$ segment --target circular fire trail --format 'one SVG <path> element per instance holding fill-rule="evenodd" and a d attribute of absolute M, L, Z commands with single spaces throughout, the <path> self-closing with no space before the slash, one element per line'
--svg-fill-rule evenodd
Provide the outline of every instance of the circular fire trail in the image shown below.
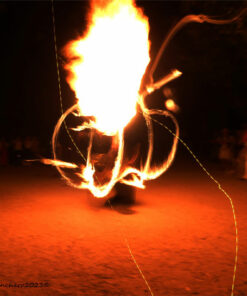
<path fill-rule="evenodd" d="M 178 141 L 179 128 L 176 120 L 172 114 L 165 110 L 149 110 L 145 103 L 145 97 L 151 93 L 182 74 L 179 70 L 175 70 L 157 82 L 148 84 L 141 88 L 143 78 L 150 60 L 149 54 L 150 42 L 148 38 L 149 32 L 148 20 L 140 8 L 137 8 L 132 0 L 113 0 L 103 4 L 99 1 L 92 1 L 88 17 L 90 25 L 84 35 L 68 44 L 64 49 L 64 54 L 68 61 L 65 67 L 68 73 L 67 80 L 77 99 L 77 103 L 62 115 L 56 126 L 53 137 L 53 146 L 54 160 L 49 162 L 55 165 L 62 176 L 69 184 L 78 188 L 88 189 L 96 197 L 101 198 L 107 196 L 117 182 L 123 183 L 144 189 L 144 182 L 158 177 L 168 169 L 174 158 Z M 83 123 L 72 129 L 78 133 L 86 133 L 88 137 L 87 157 L 83 156 L 85 162 L 79 165 L 61 161 L 57 157 L 56 147 L 58 135 L 62 124 L 69 115 L 82 118 Z M 125 128 L 138 112 L 142 113 L 148 130 L 148 139 L 149 145 L 145 162 L 139 168 L 125 163 L 124 146 L 124 136 Z M 151 115 L 165 116 L 171 119 L 175 126 L 175 135 L 171 150 L 166 160 L 158 166 L 151 166 L 153 150 L 153 132 Z M 94 153 L 94 138 L 100 136 L 109 138 L 111 143 L 109 151 L 103 154 Z M 65 173 L 69 169 L 80 169 L 75 174 L 80 177 L 80 184 L 76 183 Z M 101 167 L 101 172 L 96 168 Z M 83 150 L 78 146 L 79 151 Z"/>
<path fill-rule="evenodd" d="M 63 113 L 56 126 L 53 136 L 53 160 L 42 160 L 47 164 L 55 165 L 62 177 L 72 186 L 82 189 L 87 189 L 96 197 L 101 198 L 107 196 L 118 181 L 129 185 L 144 188 L 144 182 L 158 177 L 168 169 L 174 158 L 179 138 L 179 129 L 178 124 L 173 114 L 168 111 L 176 112 L 179 107 L 172 102 L 166 101 L 165 105 L 168 110 L 149 109 L 145 103 L 145 97 L 182 74 L 179 70 L 172 70 L 169 74 L 157 81 L 153 82 L 153 75 L 161 57 L 170 41 L 178 30 L 190 22 L 218 24 L 226 24 L 237 20 L 243 12 L 238 16 L 228 20 L 215 20 L 205 15 L 189 15 L 184 17 L 170 32 L 165 39 L 156 57 L 148 69 L 150 59 L 149 54 L 150 42 L 148 38 L 149 32 L 149 23 L 141 8 L 136 7 L 134 0 L 112 0 L 106 1 L 92 0 L 88 20 L 88 27 L 84 34 L 77 39 L 68 43 L 63 52 L 68 61 L 65 67 L 68 74 L 67 81 L 73 91 L 77 100 L 76 104 Z M 145 120 L 148 133 L 148 149 L 145 161 L 138 167 L 127 161 L 124 152 L 125 143 L 124 136 L 126 126 L 137 115 L 137 111 L 141 113 Z M 164 116 L 171 119 L 175 127 L 173 142 L 171 149 L 167 158 L 159 165 L 151 165 L 154 147 L 152 122 L 155 115 Z M 57 142 L 60 129 L 63 122 L 70 139 L 83 160 L 81 164 L 62 161 L 57 155 Z M 88 142 L 85 154 L 82 148 L 76 144 L 68 129 L 65 119 L 69 115 L 81 119 L 82 123 L 72 128 L 79 135 L 86 135 Z M 94 141 L 97 137 L 112 143 L 106 153 L 95 152 Z M 80 180 L 79 183 L 72 180 L 71 175 L 66 172 L 71 169 Z"/>
<path fill-rule="evenodd" d="M 148 20 L 140 8 L 136 7 L 134 0 L 112 0 L 106 1 L 92 0 L 90 12 L 88 16 L 89 24 L 87 31 L 78 39 L 69 43 L 64 50 L 64 54 L 69 61 L 65 67 L 68 73 L 67 80 L 77 99 L 76 103 L 61 116 L 55 128 L 52 140 L 54 159 L 43 159 L 43 163 L 55 165 L 61 175 L 71 186 L 88 189 L 96 197 L 101 198 L 107 196 L 118 181 L 129 185 L 144 188 L 144 182 L 158 177 L 168 169 L 175 156 L 178 140 L 182 143 L 205 172 L 230 201 L 233 213 L 236 235 L 236 250 L 231 295 L 233 296 L 238 255 L 238 234 L 236 216 L 232 200 L 219 183 L 203 166 L 184 141 L 179 138 L 179 129 L 178 124 L 173 114 L 166 110 L 149 109 L 145 103 L 145 97 L 181 75 L 180 71 L 174 70 L 169 74 L 157 81 L 153 82 L 153 75 L 161 57 L 170 41 L 179 29 L 191 22 L 217 24 L 227 24 L 239 19 L 247 11 L 244 10 L 237 16 L 229 20 L 216 20 L 204 15 L 189 15 L 180 20 L 172 29 L 163 42 L 157 55 L 149 68 L 147 68 L 150 61 L 149 52 L 150 42 L 148 38 L 149 30 Z M 127 124 L 140 112 L 145 120 L 148 133 L 148 149 L 145 160 L 138 169 L 124 154 L 125 140 L 124 135 Z M 154 146 L 153 121 L 161 125 L 173 135 L 173 143 L 167 159 L 157 166 L 151 165 L 153 156 Z M 74 163 L 61 160 L 57 157 L 58 136 L 63 123 L 71 141 L 84 162 Z M 69 116 L 81 119 L 82 123 L 72 128 L 80 137 L 84 135 L 87 139 L 86 157 L 71 135 L 65 120 Z M 108 151 L 104 153 L 94 152 L 95 137 L 110 142 Z M 175 125 L 175 132 L 151 117 L 156 115 L 170 118 Z M 165 101 L 166 109 L 177 112 L 179 108 L 172 99 Z M 79 178 L 79 182 L 74 182 L 67 170 L 71 170 Z M 52 5 L 56 57 L 58 65 L 55 31 L 54 9 Z"/>

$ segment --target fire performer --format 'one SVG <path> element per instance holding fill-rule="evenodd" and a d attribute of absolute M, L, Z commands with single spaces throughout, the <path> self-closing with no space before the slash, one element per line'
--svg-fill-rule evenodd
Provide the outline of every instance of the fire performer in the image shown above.
<path fill-rule="evenodd" d="M 62 176 L 69 184 L 78 188 L 87 188 L 95 197 L 102 198 L 108 195 L 117 182 L 141 188 L 145 188 L 144 182 L 157 178 L 169 168 L 175 156 L 179 135 L 178 123 L 173 115 L 165 110 L 150 109 L 146 106 L 145 97 L 181 75 L 180 71 L 176 69 L 155 82 L 153 76 L 161 57 L 170 41 L 178 30 L 190 22 L 218 24 L 226 24 L 237 20 L 239 16 L 229 20 L 215 20 L 205 15 L 189 15 L 185 17 L 173 28 L 165 39 L 158 53 L 151 66 L 147 68 L 150 62 L 149 22 L 142 10 L 135 5 L 134 0 L 112 0 L 107 2 L 97 1 L 92 1 L 90 11 L 88 15 L 89 25 L 86 32 L 76 40 L 69 43 L 63 50 L 68 62 L 64 65 L 68 73 L 67 80 L 76 97 L 77 102 L 61 116 L 56 126 L 53 137 L 53 145 L 54 159 L 51 163 L 55 165 Z M 124 136 L 127 124 L 137 115 L 137 109 L 141 113 L 145 121 L 148 132 L 148 149 L 145 161 L 137 168 L 131 164 L 125 165 L 126 156 L 124 152 L 125 144 Z M 173 143 L 168 157 L 159 165 L 152 165 L 154 146 L 153 124 L 154 116 L 164 116 L 171 119 L 175 127 L 174 132 L 155 119 L 155 121 L 169 131 L 173 138 Z M 60 128 L 63 123 L 70 138 L 77 151 L 82 157 L 84 164 L 74 164 L 61 162 L 56 156 L 56 147 L 57 139 Z M 87 130 L 90 134 L 87 155 L 83 155 L 81 148 L 77 146 L 66 125 L 66 118 L 69 114 L 89 119 L 75 129 L 79 134 Z M 112 136 L 112 143 L 108 153 L 98 153 L 94 151 L 95 139 L 100 133 L 102 140 Z M 64 167 L 77 169 L 77 175 L 81 180 L 80 184 L 74 184 L 63 170 Z M 144 86 L 142 82 L 144 76 L 146 82 Z M 58 56 L 56 51 L 57 64 Z"/>
<path fill-rule="evenodd" d="M 141 88 L 141 82 L 150 61 L 149 53 L 150 43 L 148 38 L 149 32 L 149 26 L 148 21 L 142 10 L 135 5 L 134 0 L 112 0 L 107 2 L 97 1 L 92 1 L 91 10 L 88 16 L 90 26 L 85 34 L 67 45 L 65 51 L 69 61 L 65 68 L 69 73 L 67 80 L 77 99 L 76 104 L 63 113 L 56 126 L 53 137 L 53 145 L 54 159 L 43 161 L 47 163 L 54 164 L 62 176 L 70 185 L 83 189 L 88 189 L 95 197 L 100 198 L 106 197 L 119 182 L 141 188 L 145 188 L 144 182 L 157 178 L 169 168 L 175 156 L 178 140 L 184 145 L 202 168 L 231 202 L 236 232 L 236 252 L 232 288 L 233 294 L 236 270 L 238 245 L 237 226 L 234 207 L 230 196 L 223 190 L 218 182 L 207 171 L 186 144 L 179 137 L 179 131 L 178 124 L 174 116 L 166 110 L 153 110 L 148 108 L 145 103 L 145 97 L 181 75 L 182 73 L 176 69 L 171 71 L 168 75 L 155 82 L 153 76 L 160 59 L 169 42 L 178 30 L 190 22 L 218 24 L 226 24 L 237 20 L 239 16 L 229 20 L 215 20 L 205 15 L 189 15 L 185 17 L 173 28 L 165 39 L 157 55 L 147 73 L 148 77 L 145 87 Z M 131 161 L 125 165 L 126 158 L 124 152 L 125 141 L 124 136 L 125 128 L 136 115 L 138 107 L 145 121 L 148 133 L 148 149 L 145 161 L 137 169 Z M 154 148 L 153 121 L 164 127 L 173 137 L 173 142 L 171 150 L 168 156 L 160 165 L 152 166 L 152 160 Z M 58 133 L 63 123 L 74 147 L 84 160 L 84 164 L 64 162 L 57 159 L 56 148 Z M 77 132 L 89 131 L 89 141 L 87 155 L 83 155 L 71 136 L 65 120 L 69 114 L 79 117 L 86 117 L 90 119 L 76 128 Z M 100 134 L 99 138 L 110 137 L 112 138 L 109 150 L 104 153 L 94 147 L 94 138 L 96 133 Z M 153 115 L 169 117 L 175 125 L 175 132 L 155 119 Z M 77 170 L 77 174 L 80 178 L 80 184 L 74 184 L 62 168 Z M 58 59 L 56 41 L 54 36 L 57 65 L 58 67 Z M 54 10 L 53 12 L 54 34 L 55 30 Z M 62 104 L 60 87 L 60 99 Z"/>

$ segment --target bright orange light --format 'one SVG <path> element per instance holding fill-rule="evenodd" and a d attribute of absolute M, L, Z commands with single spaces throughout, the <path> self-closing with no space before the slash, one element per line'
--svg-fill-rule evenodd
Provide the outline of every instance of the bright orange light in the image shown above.
<path fill-rule="evenodd" d="M 170 99 L 166 101 L 165 104 L 168 110 L 173 110 L 175 106 L 175 105 L 174 101 L 171 99 Z"/>
<path fill-rule="evenodd" d="M 91 25 L 87 33 L 81 38 L 68 44 L 65 50 L 66 55 L 73 60 L 65 67 L 71 74 L 67 79 L 78 100 L 80 115 L 87 116 L 94 116 L 95 120 L 92 122 L 92 126 L 106 135 L 113 135 L 126 126 L 136 113 L 136 107 L 141 80 L 144 74 L 149 61 L 149 42 L 148 38 L 149 30 L 149 26 L 147 18 L 143 14 L 141 10 L 135 7 L 132 0 L 115 0 L 109 2 L 103 8 L 99 5 L 92 6 L 92 10 L 89 17 L 89 21 Z"/>
<path fill-rule="evenodd" d="M 168 110 L 175 112 L 177 112 L 179 108 L 172 99 L 169 99 L 165 101 L 165 105 Z"/>
<path fill-rule="evenodd" d="M 155 83 L 150 79 L 149 84 L 145 86 L 144 90 L 140 91 L 141 82 L 149 61 L 149 49 L 150 43 L 148 39 L 149 29 L 148 19 L 143 13 L 141 9 L 136 7 L 133 0 L 111 0 L 109 1 L 92 1 L 90 13 L 88 17 L 90 25 L 86 33 L 75 41 L 70 42 L 65 48 L 64 52 L 69 62 L 65 67 L 69 74 L 67 80 L 77 99 L 77 103 L 65 112 L 57 123 L 53 137 L 53 145 L 54 159 L 49 163 L 56 166 L 59 172 L 69 184 L 78 188 L 87 188 L 95 197 L 104 197 L 109 193 L 117 182 L 121 182 L 133 186 L 144 188 L 144 181 L 156 178 L 167 170 L 174 158 L 176 150 L 179 130 L 176 120 L 167 110 L 151 110 L 146 107 L 144 97 L 182 74 L 179 70 L 175 70 Z M 70 164 L 57 159 L 56 152 L 56 141 L 61 125 L 69 114 L 78 116 L 89 117 L 82 125 L 73 128 L 74 132 L 83 133 L 85 129 L 90 130 L 88 149 L 85 158 L 85 164 L 81 165 Z M 137 104 L 145 119 L 148 131 L 148 138 L 149 146 L 145 163 L 138 169 L 130 163 L 124 163 L 124 131 L 126 126 L 137 113 Z M 171 118 L 176 128 L 173 145 L 167 159 L 158 166 L 151 166 L 153 150 L 153 142 L 152 115 L 164 115 Z M 110 150 L 104 155 L 96 154 L 93 150 L 93 139 L 96 134 L 111 137 L 112 142 Z M 76 175 L 82 180 L 79 185 L 74 183 L 70 177 L 65 173 L 65 169 L 77 170 Z M 105 162 L 109 164 L 102 173 L 96 168 L 100 165 L 104 167 Z"/>

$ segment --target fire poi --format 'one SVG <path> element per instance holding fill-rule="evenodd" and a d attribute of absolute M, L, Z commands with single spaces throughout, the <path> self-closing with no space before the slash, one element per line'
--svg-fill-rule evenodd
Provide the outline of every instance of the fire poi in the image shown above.
<path fill-rule="evenodd" d="M 113 0 L 106 3 L 101 1 L 91 1 L 91 8 L 88 17 L 90 25 L 85 33 L 78 39 L 69 43 L 64 50 L 64 55 L 70 61 L 64 66 L 68 73 L 67 80 L 77 99 L 77 103 L 65 112 L 57 123 L 53 137 L 54 161 L 44 160 L 48 163 L 54 164 L 62 176 L 69 184 L 78 188 L 88 189 L 97 198 L 107 196 L 117 182 L 123 183 L 144 189 L 144 182 L 158 177 L 168 169 L 174 158 L 177 146 L 179 130 L 177 122 L 173 115 L 165 110 L 149 110 L 145 104 L 145 97 L 168 82 L 181 75 L 180 71 L 174 70 L 167 76 L 154 83 L 151 74 L 145 87 L 141 87 L 143 78 L 150 60 L 149 51 L 150 47 L 148 18 L 143 14 L 142 9 L 136 7 L 133 0 Z M 79 165 L 74 163 L 66 162 L 57 159 L 56 145 L 60 127 L 69 114 L 77 117 L 81 117 L 83 122 L 79 126 L 73 127 L 74 132 L 87 134 L 88 142 L 87 152 L 84 156 L 82 149 L 73 141 L 84 162 Z M 145 162 L 138 168 L 124 162 L 125 158 L 124 151 L 124 136 L 125 128 L 137 112 L 141 112 L 146 122 L 149 146 Z M 152 115 L 168 116 L 172 120 L 175 126 L 175 135 L 171 150 L 167 159 L 158 166 L 151 166 L 153 147 Z M 103 154 L 93 152 L 94 138 L 100 135 L 105 139 L 109 137 L 111 144 L 108 152 Z M 78 170 L 74 173 L 80 177 L 80 184 L 76 183 L 65 173 L 67 169 Z"/>
<path fill-rule="evenodd" d="M 229 200 L 232 208 L 236 235 L 235 258 L 231 295 L 233 296 L 238 254 L 238 234 L 236 216 L 232 199 L 221 186 L 219 182 L 208 172 L 184 141 L 179 138 L 179 130 L 178 123 L 173 115 L 168 110 L 175 112 L 180 108 L 166 93 L 168 89 L 162 89 L 168 99 L 163 103 L 167 110 L 148 109 L 145 101 L 145 97 L 182 74 L 179 70 L 175 69 L 154 83 L 153 75 L 161 57 L 170 41 L 177 31 L 190 22 L 218 24 L 227 24 L 237 20 L 246 10 L 241 11 L 238 16 L 228 20 L 216 20 L 204 15 L 189 15 L 180 20 L 167 36 L 162 44 L 154 61 L 150 63 L 149 52 L 150 48 L 148 20 L 141 9 L 136 6 L 134 0 L 111 0 L 107 1 L 91 0 L 90 11 L 87 18 L 88 22 L 88 29 L 76 40 L 69 42 L 64 50 L 64 54 L 68 61 L 64 68 L 68 71 L 67 81 L 76 96 L 76 103 L 62 114 L 55 128 L 52 141 L 54 159 L 43 159 L 43 163 L 54 165 L 65 180 L 72 186 L 82 189 L 87 189 L 96 197 L 101 198 L 107 196 L 117 182 L 141 188 L 145 187 L 145 181 L 157 178 L 169 168 L 175 156 L 178 140 L 182 143 L 205 172 Z M 135 159 L 140 150 L 137 149 L 131 159 L 127 158 L 124 152 L 125 142 L 124 134 L 129 122 L 140 113 L 145 120 L 148 136 L 148 146 L 145 161 L 136 166 Z M 153 121 L 165 128 L 173 137 L 173 143 L 167 158 L 158 165 L 152 165 L 154 146 Z M 58 136 L 63 124 L 73 146 L 80 158 L 79 162 L 65 161 L 57 157 Z M 174 123 L 174 132 L 152 116 L 168 117 Z M 105 152 L 100 154 L 95 147 L 95 139 L 99 140 L 99 147 L 105 140 L 109 145 Z M 60 81 L 55 29 L 54 9 L 52 0 L 55 49 L 59 84 L 60 87 Z M 72 127 L 68 127 L 66 120 L 69 115 L 80 120 L 80 124 Z M 75 139 L 81 137 L 86 138 L 86 145 L 79 146 Z M 153 294 L 145 278 L 135 260 L 134 261 L 153 296 Z M 71 177 L 71 172 L 78 178 L 76 183 Z M 74 139 L 71 134 L 72 130 L 77 133 Z M 60 98 L 62 107 L 61 93 L 60 89 Z"/>
<path fill-rule="evenodd" d="M 168 43 L 178 29 L 190 22 L 223 24 L 234 21 L 213 20 L 204 15 L 189 15 L 185 17 L 173 28 L 164 41 L 153 63 L 147 68 L 150 62 L 149 52 L 150 48 L 148 19 L 144 14 L 142 9 L 137 7 L 133 0 L 120 0 L 98 1 L 93 0 L 91 4 L 88 16 L 88 27 L 84 34 L 77 39 L 68 43 L 64 50 L 64 54 L 68 61 L 64 68 L 68 71 L 67 81 L 76 96 L 76 103 L 63 114 L 56 125 L 53 137 L 53 160 L 42 160 L 46 163 L 55 165 L 62 177 L 72 186 L 83 189 L 87 189 L 96 197 L 101 198 L 107 196 L 117 182 L 141 188 L 145 187 L 145 181 L 157 178 L 169 168 L 175 156 L 179 135 L 179 129 L 178 124 L 173 114 L 166 110 L 148 109 L 145 103 L 145 97 L 182 74 L 179 70 L 175 69 L 154 83 L 153 74 Z M 134 166 L 129 162 L 125 162 L 124 148 L 125 144 L 124 139 L 125 128 L 138 112 L 141 113 L 145 120 L 148 133 L 148 149 L 145 161 L 138 166 Z M 173 143 L 168 157 L 158 165 L 151 165 L 154 149 L 152 119 L 154 115 L 164 116 L 170 118 L 174 124 L 175 132 L 168 129 L 173 136 Z M 81 157 L 81 163 L 71 163 L 57 158 L 57 138 L 63 122 L 71 141 Z M 94 138 L 102 135 L 102 140 L 108 138 L 111 143 L 107 152 L 103 153 L 94 153 Z M 70 129 L 75 131 L 80 135 L 84 134 L 87 139 L 86 154 L 74 140 L 70 133 Z M 68 114 L 81 119 L 82 123 L 69 129 L 65 120 Z M 79 178 L 80 182 L 74 182 L 66 171 L 71 170 Z M 176 110 L 165 103 L 166 109 Z"/>

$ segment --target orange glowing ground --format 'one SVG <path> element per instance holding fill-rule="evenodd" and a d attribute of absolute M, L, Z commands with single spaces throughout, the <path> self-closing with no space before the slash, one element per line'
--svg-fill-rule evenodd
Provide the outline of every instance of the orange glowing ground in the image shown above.
<path fill-rule="evenodd" d="M 116 207 L 116 211 L 100 206 L 105 199 L 93 199 L 84 191 L 80 191 L 64 185 L 49 167 L 41 168 L 26 167 L 22 168 L 5 168 L 0 170 L 0 202 L 1 212 L 0 235 L 1 239 L 0 250 L 0 284 L 35 282 L 49 282 L 49 288 L 5 288 L 0 286 L 0 295 L 9 296 L 60 296 L 69 295 L 84 296 L 127 295 L 131 296 L 150 295 L 138 271 L 132 261 L 122 234 L 122 230 L 128 240 L 133 252 L 153 291 L 155 296 L 185 296 L 189 295 L 218 296 L 230 295 L 234 257 L 234 229 L 231 210 L 226 200 L 215 186 L 208 179 L 197 165 L 190 161 L 185 162 L 181 161 L 174 164 L 165 176 L 152 182 L 145 191 L 137 189 L 137 203 L 124 215 L 121 208 Z M 234 198 L 238 215 L 240 243 L 239 248 L 239 262 L 234 296 L 247 295 L 246 271 L 247 267 L 247 226 L 246 183 L 212 170 L 220 179 L 222 184 Z"/>

